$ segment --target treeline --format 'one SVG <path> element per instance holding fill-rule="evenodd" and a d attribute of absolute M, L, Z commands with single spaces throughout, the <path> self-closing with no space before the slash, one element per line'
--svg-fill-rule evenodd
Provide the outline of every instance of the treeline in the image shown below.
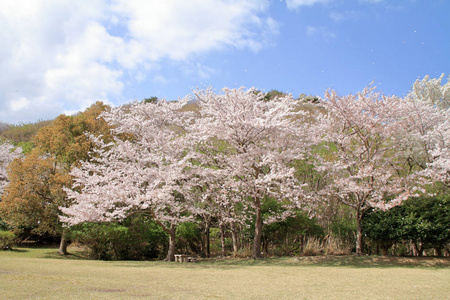
<path fill-rule="evenodd" d="M 442 162 L 446 157 L 448 130 L 445 120 L 448 114 L 447 95 L 441 92 L 436 99 L 420 99 L 420 91 L 445 90 L 440 81 L 425 79 L 418 84 L 409 96 L 415 99 L 387 99 L 368 89 L 354 97 L 342 97 L 330 92 L 323 101 L 312 97 L 296 99 L 276 91 L 265 94 L 253 91 L 228 90 L 222 95 L 197 90 L 195 99 L 168 103 L 154 98 L 113 109 L 99 102 L 76 116 L 61 116 L 38 129 L 32 138 L 17 133 L 18 140 L 10 139 L 17 147 L 21 142 L 31 146 L 22 156 L 9 163 L 7 181 L 0 202 L 1 230 L 13 232 L 19 240 L 54 241 L 61 238 L 60 253 L 65 255 L 69 241 L 86 245 L 93 259 L 172 259 L 174 253 L 191 253 L 206 257 L 231 255 L 257 258 L 263 255 L 308 255 L 335 254 L 448 255 L 450 236 L 448 170 Z M 412 114 L 402 115 L 416 99 L 427 105 L 418 117 L 428 120 L 426 132 L 416 134 L 413 124 L 416 119 Z M 21 132 L 18 126 L 0 133 L 4 141 L 11 132 Z M 30 132 L 40 125 L 24 124 L 24 132 Z M 3 240 L 14 241 L 10 234 L 2 233 Z M 405 106 L 403 111 L 398 110 L 400 104 Z"/>
<path fill-rule="evenodd" d="M 34 146 L 32 142 L 33 138 L 37 133 L 39 129 L 49 125 L 54 121 L 49 120 L 47 121 L 39 121 L 32 123 L 12 124 L 8 124 L 0 121 L 0 140 L 12 142 L 16 146 L 22 148 L 23 152 L 28 153 Z"/>

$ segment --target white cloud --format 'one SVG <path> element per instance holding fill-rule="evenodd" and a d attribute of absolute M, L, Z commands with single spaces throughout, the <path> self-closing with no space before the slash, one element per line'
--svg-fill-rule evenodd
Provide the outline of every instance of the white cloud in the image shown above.
<path fill-rule="evenodd" d="M 83 109 L 99 99 L 112 103 L 124 97 L 123 92 L 127 85 L 143 80 L 151 70 L 157 70 L 160 62 L 165 59 L 177 62 L 189 61 L 192 56 L 231 48 L 257 51 L 268 44 L 272 35 L 278 32 L 278 23 L 264 15 L 269 5 L 268 0 L 194 0 L 190 1 L 160 0 L 141 1 L 113 0 L 46 1 L 42 0 L 3 0 L 0 9 L 0 38 L 2 42 L 0 49 L 0 120 L 13 123 L 32 120 L 53 118 L 64 111 L 70 112 Z M 207 66 L 199 65 L 198 73 L 202 77 L 213 72 Z M 156 73 L 151 78 L 158 78 Z"/>
<path fill-rule="evenodd" d="M 292 10 L 300 8 L 302 6 L 310 6 L 317 3 L 326 3 L 330 1 L 331 0 L 286 0 L 286 4 L 288 9 Z"/>
<path fill-rule="evenodd" d="M 146 49 L 146 56 L 153 60 L 165 57 L 172 59 L 184 59 L 191 54 L 216 49 L 220 49 L 226 46 L 247 47 L 257 50 L 263 45 L 255 37 L 255 33 L 266 30 L 273 30 L 272 20 L 259 17 L 258 14 L 268 8 L 268 2 L 255 0 L 239 1 L 214 1 L 202 0 L 180 1 L 173 0 L 157 1 L 136 1 L 118 0 L 113 9 L 122 19 L 126 19 L 130 37 L 142 43 Z"/>
<path fill-rule="evenodd" d="M 25 98 L 21 97 L 23 98 L 18 99 L 14 102 L 12 102 L 10 107 L 12 111 L 16 112 L 28 106 L 29 105 L 29 101 Z"/>

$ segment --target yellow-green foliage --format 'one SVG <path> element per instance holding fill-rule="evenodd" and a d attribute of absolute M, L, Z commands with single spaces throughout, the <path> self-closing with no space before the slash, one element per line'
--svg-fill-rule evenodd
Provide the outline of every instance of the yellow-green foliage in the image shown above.
<path fill-rule="evenodd" d="M 7 231 L 0 231 L 0 250 L 12 249 L 12 247 L 16 244 L 17 240 L 16 236 L 11 232 Z"/>
<path fill-rule="evenodd" d="M 6 130 L 2 131 L 0 134 L 0 139 L 8 140 L 12 142 L 16 145 L 23 143 L 30 142 L 35 135 L 36 135 L 40 128 L 50 125 L 54 121 L 50 120 L 51 121 L 40 121 L 33 123 L 23 123 L 15 125 L 9 125 Z"/>

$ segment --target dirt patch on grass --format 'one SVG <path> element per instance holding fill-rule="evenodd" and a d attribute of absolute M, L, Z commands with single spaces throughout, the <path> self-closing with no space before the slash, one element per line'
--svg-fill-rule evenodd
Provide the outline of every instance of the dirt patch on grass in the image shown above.
<path fill-rule="evenodd" d="M 105 293 L 122 293 L 128 291 L 125 289 L 120 289 L 104 288 L 90 288 L 89 291 Z"/>

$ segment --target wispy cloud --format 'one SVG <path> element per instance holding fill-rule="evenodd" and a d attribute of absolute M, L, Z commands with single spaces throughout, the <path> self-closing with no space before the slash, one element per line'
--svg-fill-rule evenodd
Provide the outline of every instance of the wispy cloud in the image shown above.
<path fill-rule="evenodd" d="M 361 13 L 360 13 L 356 11 L 352 10 L 350 11 L 333 11 L 329 13 L 329 16 L 332 21 L 337 22 L 342 22 L 350 20 L 355 20 L 361 17 Z"/>
<path fill-rule="evenodd" d="M 197 63 L 192 62 L 190 63 L 186 63 L 183 68 L 183 72 L 184 72 L 186 76 L 188 76 L 192 78 L 196 78 L 198 80 L 205 80 L 209 79 L 212 74 L 216 73 L 216 70 L 206 65 L 196 62 Z"/>
<path fill-rule="evenodd" d="M 326 40 L 330 40 L 338 38 L 337 37 L 337 36 L 334 32 L 330 31 L 327 27 L 323 26 L 307 26 L 306 30 L 306 34 L 311 37 L 316 36 L 318 36 Z"/>
<path fill-rule="evenodd" d="M 374 4 L 375 3 L 379 3 L 383 1 L 384 0 L 360 0 L 360 2 L 370 3 Z"/>

